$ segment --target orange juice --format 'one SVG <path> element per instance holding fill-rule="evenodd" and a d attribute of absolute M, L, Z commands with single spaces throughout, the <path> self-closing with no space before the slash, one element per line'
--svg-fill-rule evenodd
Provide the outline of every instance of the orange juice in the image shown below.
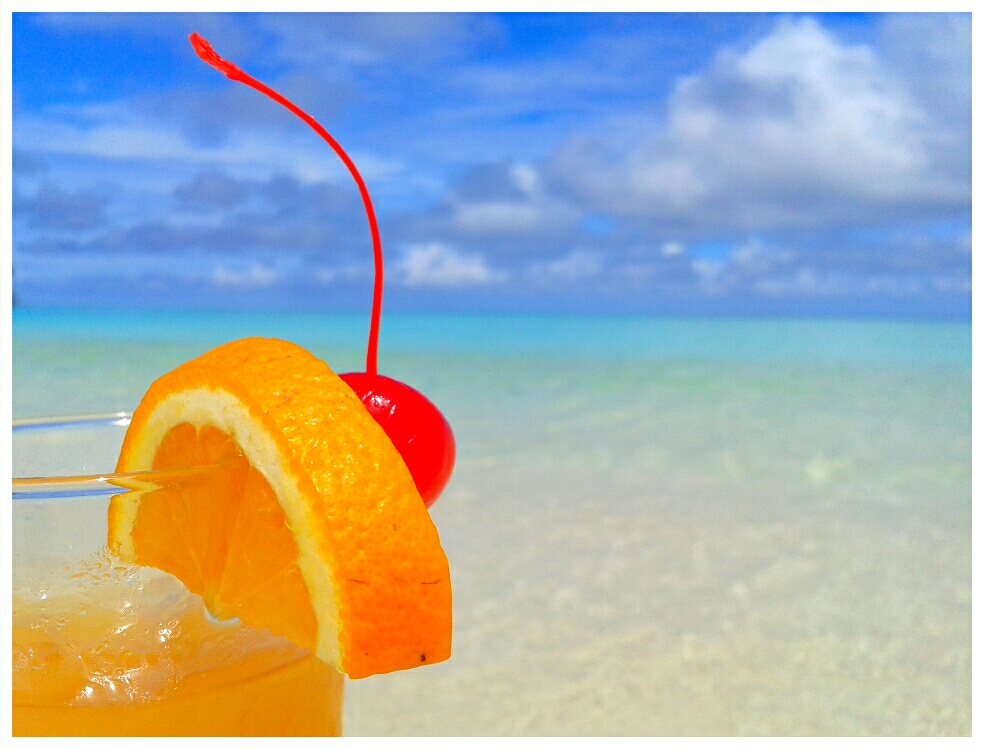
<path fill-rule="evenodd" d="M 15 584 L 13 611 L 13 735 L 158 735 L 340 735 L 344 677 L 335 669 L 284 639 L 234 621 L 221 623 L 209 615 L 200 598 L 187 592 L 177 579 L 156 570 L 123 565 L 103 552 L 78 565 Z"/>

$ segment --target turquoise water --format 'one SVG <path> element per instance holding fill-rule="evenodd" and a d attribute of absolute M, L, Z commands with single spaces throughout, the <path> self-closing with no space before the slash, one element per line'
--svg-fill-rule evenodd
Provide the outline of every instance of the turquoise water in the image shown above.
<path fill-rule="evenodd" d="M 970 733 L 971 573 L 971 326 L 962 324 L 829 321 L 393 316 L 383 319 L 380 369 L 420 388 L 440 406 L 454 427 L 459 449 L 455 476 L 431 512 L 451 561 L 455 601 L 454 655 L 448 663 L 348 684 L 345 719 L 349 734 L 722 734 L 949 735 Z M 362 367 L 366 316 L 18 312 L 13 327 L 13 406 L 15 417 L 132 409 L 155 376 L 213 345 L 241 335 L 273 335 L 297 340 L 341 372 Z"/>
<path fill-rule="evenodd" d="M 719 360 L 800 362 L 804 361 L 934 365 L 971 367 L 970 324 L 945 322 L 833 321 L 770 319 L 709 319 L 592 317 L 408 315 L 385 315 L 381 328 L 381 349 L 397 352 L 462 352 L 495 355 L 559 355 L 637 359 L 693 358 Z M 14 310 L 14 330 L 19 339 L 37 336 L 48 339 L 119 340 L 137 342 L 202 342 L 213 345 L 226 340 L 253 335 L 279 337 L 305 344 L 355 349 L 364 346 L 369 318 L 366 314 L 264 313 L 134 312 L 55 310 Z"/>

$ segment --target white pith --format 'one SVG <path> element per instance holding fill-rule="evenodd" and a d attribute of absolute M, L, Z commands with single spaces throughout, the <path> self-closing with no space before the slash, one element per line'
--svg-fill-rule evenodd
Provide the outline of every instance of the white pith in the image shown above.
<path fill-rule="evenodd" d="M 337 624 L 337 609 L 330 569 L 319 554 L 307 506 L 301 498 L 296 477 L 287 470 L 286 461 L 271 436 L 253 420 L 247 406 L 237 397 L 226 391 L 200 387 L 171 393 L 161 400 L 146 420 L 138 442 L 132 446 L 129 463 L 123 468 L 127 471 L 150 470 L 154 456 L 165 434 L 175 425 L 186 422 L 198 428 L 209 424 L 232 437 L 250 462 L 266 479 L 278 498 L 288 524 L 292 528 L 298 551 L 298 565 L 307 587 L 316 616 L 318 629 L 316 654 L 321 660 L 340 666 L 339 634 Z M 126 531 L 122 535 L 121 554 L 131 559 L 135 556 L 130 532 L 136 519 L 139 493 L 132 493 L 123 505 L 122 524 Z"/>

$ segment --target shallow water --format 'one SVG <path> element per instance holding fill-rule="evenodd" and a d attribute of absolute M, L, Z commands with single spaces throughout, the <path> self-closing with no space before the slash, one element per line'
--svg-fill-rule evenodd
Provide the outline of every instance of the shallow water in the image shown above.
<path fill-rule="evenodd" d="M 760 323 L 746 348 L 750 327 L 675 322 L 677 343 L 620 352 L 612 342 L 668 330 L 652 324 L 627 331 L 612 320 L 606 344 L 603 326 L 573 332 L 567 345 L 541 351 L 533 332 L 509 347 L 509 330 L 492 327 L 419 344 L 403 329 L 381 353 L 381 368 L 423 390 L 445 411 L 458 436 L 459 464 L 446 493 L 431 510 L 450 559 L 455 595 L 454 653 L 447 663 L 347 684 L 345 731 L 349 734 L 862 734 L 969 734 L 971 697 L 971 401 L 968 326 Z M 139 335 L 112 335 L 121 322 L 14 321 L 14 416 L 131 409 L 154 376 L 240 331 L 227 316 L 211 327 L 207 318 L 189 335 L 175 320 L 154 323 Z M 312 321 L 297 338 L 339 371 L 359 369 L 362 353 L 350 333 L 315 335 Z M 297 320 L 271 317 L 251 321 L 256 333 L 284 335 Z M 97 330 L 87 342 L 77 338 L 85 329 Z"/>

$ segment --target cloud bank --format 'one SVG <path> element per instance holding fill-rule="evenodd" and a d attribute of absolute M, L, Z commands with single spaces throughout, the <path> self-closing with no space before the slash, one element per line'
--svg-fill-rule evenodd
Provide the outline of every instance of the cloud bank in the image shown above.
<path fill-rule="evenodd" d="M 374 196 L 398 304 L 431 308 L 521 309 L 531 301 L 560 310 L 777 312 L 960 315 L 970 310 L 970 23 L 968 14 L 888 15 L 846 28 L 825 16 L 723 17 L 717 33 L 694 15 L 683 33 L 656 14 L 626 25 L 619 16 L 509 18 L 495 15 L 153 16 L 90 14 L 26 16 L 15 23 L 14 258 L 23 297 L 47 302 L 113 272 L 118 257 L 175 298 L 249 290 L 243 297 L 346 305 L 363 296 L 372 270 L 366 219 L 345 168 L 291 114 L 187 59 L 186 28 L 208 31 L 217 49 L 304 104 L 352 153 Z M 80 38 L 98 39 L 110 34 L 139 41 L 175 59 L 169 85 L 136 84 L 122 73 L 105 74 L 103 88 L 85 78 L 48 90 L 16 65 L 18 50 L 70 51 Z"/>

